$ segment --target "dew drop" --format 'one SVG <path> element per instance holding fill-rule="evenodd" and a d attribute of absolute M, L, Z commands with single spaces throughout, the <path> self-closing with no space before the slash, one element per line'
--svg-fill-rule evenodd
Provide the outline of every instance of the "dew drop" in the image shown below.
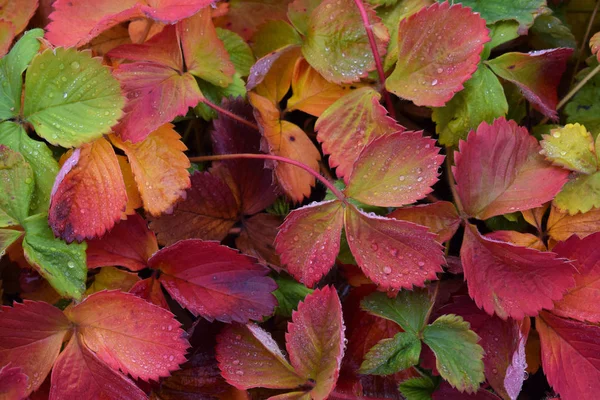
<path fill-rule="evenodd" d="M 383 272 L 386 274 L 390 274 L 392 271 L 391 267 L 387 266 L 386 265 L 383 269 Z"/>
<path fill-rule="evenodd" d="M 373 251 L 377 251 L 378 249 L 378 244 L 374 242 L 371 245 L 371 247 Z"/>
<path fill-rule="evenodd" d="M 438 81 L 439 80 L 435 79 L 431 82 L 431 86 L 433 86 L 437 85 Z"/>
<path fill-rule="evenodd" d="M 561 135 L 560 132 L 556 131 L 552 133 L 552 136 L 555 138 L 560 138 Z"/>
<path fill-rule="evenodd" d="M 240 361 L 236 359 L 235 361 L 234 359 L 232 363 L 235 365 L 239 365 Z"/>
<path fill-rule="evenodd" d="M 68 268 L 72 268 L 71 269 L 75 267 L 75 266 L 74 262 L 70 261 L 67 263 Z"/>
<path fill-rule="evenodd" d="M 299 236 L 297 235 L 296 234 L 293 238 L 293 240 L 297 242 L 298 240 L 299 242 Z"/>
<path fill-rule="evenodd" d="M 443 72 L 443 68 L 439 67 L 438 69 L 437 67 L 437 73 L 442 73 Z"/>
<path fill-rule="evenodd" d="M 243 374 L 245 373 L 241 370 L 237 370 L 236 373 L 236 375 L 241 376 L 245 375 Z"/>
<path fill-rule="evenodd" d="M 405 176 L 402 175 L 398 177 L 399 181 L 404 181 L 405 180 Z"/>
<path fill-rule="evenodd" d="M 75 61 L 71 63 L 71 68 L 75 70 L 79 69 L 80 68 L 80 64 L 76 61 Z"/>
<path fill-rule="evenodd" d="M 422 261 L 419 261 L 418 264 L 419 267 L 422 267 L 426 264 Z"/>

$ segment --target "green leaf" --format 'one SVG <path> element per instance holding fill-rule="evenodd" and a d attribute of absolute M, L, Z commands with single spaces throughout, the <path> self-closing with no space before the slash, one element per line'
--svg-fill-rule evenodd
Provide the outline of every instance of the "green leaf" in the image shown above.
<path fill-rule="evenodd" d="M 433 392 L 436 390 L 437 384 L 433 379 L 429 377 L 424 376 L 410 379 L 403 382 L 399 384 L 399 390 L 403 396 L 407 400 L 431 400 Z"/>
<path fill-rule="evenodd" d="M 457 315 L 450 314 L 439 317 L 433 324 L 426 326 L 423 332 L 423 342 L 429 346 L 436 356 L 436 366 L 441 376 L 459 391 L 473 393 L 477 391 L 480 383 L 484 381 L 483 348 L 477 344 L 479 338 L 470 328 L 470 324 Z"/>
<path fill-rule="evenodd" d="M 321 2 L 321 0 L 295 0 L 288 4 L 288 8 L 287 15 L 289 20 L 297 30 L 297 31 L 303 35 L 306 35 L 308 28 L 310 16 L 312 12 Z"/>
<path fill-rule="evenodd" d="M 381 375 L 390 375 L 415 365 L 419 362 L 419 358 L 421 351 L 421 343 L 418 337 L 414 333 L 408 332 L 400 332 L 392 338 L 381 340 L 369 350 L 359 370 L 360 374 Z"/>
<path fill-rule="evenodd" d="M 0 208 L 10 219 L 7 221 L 3 221 L 3 226 L 16 225 L 16 222 L 22 224 L 29 214 L 29 206 L 33 192 L 34 182 L 33 172 L 30 166 L 21 154 L 3 145 L 0 145 Z"/>
<path fill-rule="evenodd" d="M 528 32 L 528 37 L 533 48 L 541 50 L 551 48 L 558 48 L 560 47 L 576 49 L 577 45 L 577 42 L 573 34 L 569 28 L 564 25 L 562 21 L 553 15 L 549 15 L 541 15 L 536 18 L 533 25 Z"/>
<path fill-rule="evenodd" d="M 460 3 L 473 9 L 473 11 L 480 13 L 489 25 L 502 20 L 517 20 L 521 26 L 532 26 L 535 16 L 541 12 L 543 7 L 546 6 L 546 0 L 461 0 Z M 453 3 L 459 3 L 458 0 Z"/>
<path fill-rule="evenodd" d="M 277 299 L 278 305 L 274 312 L 277 314 L 286 317 L 292 317 L 292 310 L 296 310 L 299 302 L 304 300 L 306 296 L 315 290 L 310 289 L 288 276 L 280 275 L 273 278 L 276 282 L 279 288 L 273 293 Z"/>
<path fill-rule="evenodd" d="M 0 144 L 5 145 L 16 151 L 20 152 L 32 168 L 35 180 L 35 185 L 30 205 L 31 214 L 35 214 L 47 211 L 49 206 L 50 196 L 53 184 L 59 169 L 58 164 L 54 158 L 51 151 L 45 143 L 33 140 L 27 134 L 22 126 L 10 121 L 0 123 Z"/>
<path fill-rule="evenodd" d="M 22 236 L 23 232 L 21 231 L 10 229 L 0 229 L 0 260 L 5 253 L 5 251 L 8 247 Z"/>
<path fill-rule="evenodd" d="M 226 29 L 216 28 L 217 36 L 223 43 L 226 50 L 229 54 L 230 60 L 233 64 L 238 74 L 242 77 L 248 76 L 251 68 L 255 62 L 255 58 L 249 45 L 236 33 Z"/>
<path fill-rule="evenodd" d="M 561 211 L 566 212 L 572 215 L 579 213 L 585 213 L 594 208 L 600 207 L 600 171 L 590 175 L 580 175 L 574 179 L 566 183 L 555 198 L 554 203 Z"/>
<path fill-rule="evenodd" d="M 246 91 L 245 84 L 237 71 L 233 76 L 233 80 L 231 84 L 224 88 L 212 84 L 203 80 L 197 79 L 197 82 L 203 95 L 213 104 L 221 104 L 222 99 L 225 97 L 244 97 L 245 99 Z M 195 114 L 207 121 L 217 118 L 217 114 L 216 111 L 201 102 L 194 109 Z"/>
<path fill-rule="evenodd" d="M 597 74 L 588 81 L 575 95 L 566 105 L 564 111 L 567 117 L 566 123 L 579 123 L 585 126 L 596 138 L 600 132 L 600 74 Z M 580 80 L 591 72 L 592 68 L 586 68 L 579 73 L 577 77 Z M 595 67 L 598 63 L 595 56 L 593 59 L 592 66 Z"/>
<path fill-rule="evenodd" d="M 484 60 L 488 58 L 490 54 L 491 50 L 498 46 L 516 38 L 520 36 L 518 31 L 519 29 L 519 24 L 515 21 L 500 21 L 488 27 L 490 31 L 489 33 L 491 40 L 484 45 L 484 49 L 481 58 Z"/>
<path fill-rule="evenodd" d="M 543 149 L 543 153 L 548 160 L 559 166 L 578 172 L 586 174 L 591 174 L 597 171 L 599 166 L 597 158 L 595 153 L 594 140 L 591 134 L 587 131 L 585 127 L 579 124 L 568 124 L 560 129 L 553 129 L 549 135 L 544 135 L 544 140 L 540 143 Z"/>
<path fill-rule="evenodd" d="M 447 146 L 457 145 L 460 139 L 465 139 L 470 131 L 477 128 L 482 121 L 490 123 L 495 119 L 505 115 L 508 111 L 508 106 L 504 91 L 497 77 L 484 65 L 480 65 L 473 75 L 464 85 L 464 89 L 455 95 L 444 107 L 434 108 L 432 118 L 436 124 L 436 131 L 439 135 L 440 143 Z"/>
<path fill-rule="evenodd" d="M 23 80 L 21 76 L 35 55 L 39 51 L 40 45 L 38 38 L 43 37 L 43 29 L 34 29 L 26 32 L 18 42 L 14 46 L 8 54 L 0 60 L 0 82 L 2 82 L 2 87 L 0 91 L 0 120 L 5 120 L 18 115 L 20 111 Z"/>
<path fill-rule="evenodd" d="M 60 239 L 56 238 L 48 225 L 47 214 L 43 213 L 32 216 L 26 219 L 23 224 L 26 233 L 23 243 L 24 254 L 27 260 L 50 284 L 61 296 L 77 299 L 81 298 L 84 292 L 87 272 L 86 259 L 86 242 L 68 244 Z"/>
<path fill-rule="evenodd" d="M 301 45 L 302 41 L 301 37 L 291 25 L 285 21 L 281 20 L 270 20 L 259 26 L 257 31 L 252 38 L 252 49 L 257 58 L 262 58 L 271 52 L 288 45 Z"/>
<path fill-rule="evenodd" d="M 433 304 L 429 295 L 426 289 L 417 289 L 413 290 L 401 290 L 395 298 L 388 297 L 386 293 L 378 292 L 374 292 L 361 301 L 361 306 L 365 311 L 378 316 L 395 322 L 401 326 L 404 331 L 411 332 L 415 334 L 419 333 L 427 322 L 426 319 L 429 311 Z"/>
<path fill-rule="evenodd" d="M 48 49 L 35 57 L 27 71 L 26 78 L 24 117 L 26 121 L 32 123 L 39 135 L 53 144 L 65 147 L 75 147 L 94 140 L 109 132 L 122 114 L 122 109 L 125 101 L 118 82 L 111 74 L 109 68 L 101 64 L 101 58 L 92 58 L 90 50 L 79 52 L 73 48 L 57 48 L 53 50 Z"/>

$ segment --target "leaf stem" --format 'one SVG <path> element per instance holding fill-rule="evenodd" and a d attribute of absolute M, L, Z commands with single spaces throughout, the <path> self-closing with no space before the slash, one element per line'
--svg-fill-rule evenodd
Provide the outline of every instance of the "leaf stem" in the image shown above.
<path fill-rule="evenodd" d="M 258 131 L 260 131 L 259 127 L 255 124 L 217 105 L 209 101 L 204 97 L 201 102 L 218 112 L 247 126 Z"/>
<path fill-rule="evenodd" d="M 385 81 L 386 79 L 382 61 L 378 51 L 373 29 L 369 21 L 367 12 L 362 0 L 354 0 L 361 16 L 362 21 L 365 28 L 376 66 L 381 86 L 382 94 L 385 100 L 388 110 L 388 112 L 392 118 L 396 119 L 396 115 L 390 94 L 385 88 Z"/>
<path fill-rule="evenodd" d="M 322 183 L 328 189 L 342 202 L 346 203 L 346 197 L 343 193 L 324 177 L 307 165 L 301 162 L 295 160 L 280 156 L 265 154 L 240 153 L 238 154 L 229 154 L 205 156 L 191 157 L 188 159 L 192 162 L 221 161 L 231 159 L 254 159 L 273 160 L 290 164 L 300 168 L 309 173 Z"/>
<path fill-rule="evenodd" d="M 454 160 L 454 150 L 450 147 L 446 147 L 446 157 L 445 161 L 447 172 L 447 180 L 454 198 L 454 202 L 458 210 L 461 217 L 465 215 L 464 209 L 461 201 L 456 189 L 456 184 L 452 170 L 452 164 Z"/>
<path fill-rule="evenodd" d="M 584 37 L 582 38 L 582 42 L 579 50 L 575 66 L 573 71 L 573 75 L 571 79 L 570 86 L 572 86 L 574 82 L 584 51 L 586 45 L 590 34 L 593 23 L 600 6 L 600 0 L 596 0 L 595 6 L 590 17 Z"/>

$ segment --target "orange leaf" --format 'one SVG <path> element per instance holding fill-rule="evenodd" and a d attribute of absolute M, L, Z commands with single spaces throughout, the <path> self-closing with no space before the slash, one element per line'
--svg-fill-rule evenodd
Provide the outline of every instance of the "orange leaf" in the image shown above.
<path fill-rule="evenodd" d="M 507 230 L 500 230 L 484 235 L 487 237 L 496 240 L 506 242 L 513 244 L 517 246 L 525 247 L 535 249 L 541 251 L 546 251 L 547 249 L 544 243 L 536 236 L 529 233 L 523 233 L 515 231 Z"/>
<path fill-rule="evenodd" d="M 457 212 L 455 207 L 452 203 L 444 201 L 440 201 L 433 203 L 406 207 L 397 209 L 386 216 L 389 218 L 393 218 L 411 222 L 428 227 L 430 231 L 438 235 L 437 240 L 442 243 L 448 240 L 450 240 L 460 225 L 461 220 Z"/>
<path fill-rule="evenodd" d="M 180 198 L 185 196 L 185 190 L 190 187 L 189 169 L 190 163 L 187 157 L 183 152 L 188 149 L 180 140 L 179 134 L 173 129 L 173 125 L 169 123 L 162 126 L 152 133 L 142 142 L 133 144 L 128 142 L 124 142 L 114 135 L 110 135 L 114 145 L 124 151 L 128 157 L 135 180 L 138 186 L 145 210 L 155 216 L 171 211 L 174 204 Z"/>
<path fill-rule="evenodd" d="M 134 214 L 136 209 L 142 207 L 142 200 L 134 178 L 132 170 L 130 165 L 125 156 L 117 155 L 118 162 L 122 173 L 128 198 L 125 211 L 121 214 L 121 219 L 126 219 L 128 215 Z"/>
<path fill-rule="evenodd" d="M 107 140 L 101 138 L 93 142 L 85 144 L 80 148 L 76 149 L 62 167 L 53 188 L 49 213 L 49 222 L 55 234 L 69 242 L 102 236 L 106 231 L 111 229 L 120 218 L 127 204 L 127 193 L 117 158 L 111 145 Z"/>
<path fill-rule="evenodd" d="M 269 99 L 274 103 L 281 101 L 288 91 L 291 84 L 294 67 L 301 54 L 300 47 L 291 45 L 282 48 L 263 57 L 257 61 L 251 69 L 247 85 L 247 90 L 253 90 L 258 94 Z"/>
<path fill-rule="evenodd" d="M 585 213 L 579 213 L 575 215 L 560 212 L 556 207 L 552 206 L 547 224 L 547 230 L 552 239 L 559 241 L 567 240 L 571 235 L 576 234 L 581 238 L 583 238 L 593 233 L 600 231 L 600 209 L 593 209 Z"/>

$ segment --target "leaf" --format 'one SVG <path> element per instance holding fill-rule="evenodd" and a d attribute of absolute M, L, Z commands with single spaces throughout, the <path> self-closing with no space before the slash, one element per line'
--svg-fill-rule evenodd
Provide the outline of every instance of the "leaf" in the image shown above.
<path fill-rule="evenodd" d="M 436 355 L 436 366 L 442 377 L 461 392 L 473 393 L 477 391 L 480 383 L 484 381 L 483 349 L 476 343 L 479 339 L 477 335 L 469 329 L 470 325 L 460 317 L 449 313 L 440 317 L 430 325 L 426 326 L 423 332 L 423 342 L 429 346 Z"/>
<path fill-rule="evenodd" d="M 600 207 L 600 171 L 590 175 L 580 175 L 569 181 L 563 186 L 561 191 L 555 197 L 553 203 L 560 211 L 567 212 L 572 215 L 579 213 L 585 213 L 595 208 Z"/>
<path fill-rule="evenodd" d="M 127 194 L 117 158 L 111 145 L 106 139 L 100 138 L 75 150 L 62 167 L 53 188 L 49 213 L 49 222 L 55 235 L 59 236 L 69 243 L 75 240 L 80 242 L 86 238 L 92 238 L 102 236 L 106 231 L 110 230 L 119 219 L 127 204 Z"/>
<path fill-rule="evenodd" d="M 440 4 L 436 3 L 401 21 L 398 33 L 398 59 L 395 70 L 386 80 L 386 88 L 397 96 L 411 100 L 417 105 L 439 107 L 448 102 L 455 93 L 463 89 L 463 83 L 468 80 L 476 70 L 484 44 L 490 40 L 485 25 L 485 20 L 470 10 L 459 5 L 450 6 L 448 2 Z"/>
<path fill-rule="evenodd" d="M 117 81 L 112 77 L 108 68 L 102 65 L 100 59 L 92 57 L 89 51 L 79 52 L 74 49 L 57 48 L 53 50 L 48 49 L 34 58 L 26 72 L 23 118 L 34 126 L 36 133 L 52 144 L 64 147 L 76 147 L 96 139 L 107 133 L 122 115 L 124 100 Z"/>
<path fill-rule="evenodd" d="M 421 343 L 418 337 L 411 333 L 402 332 L 397 334 L 392 338 L 382 340 L 370 350 L 361 366 L 360 373 L 364 374 L 379 375 L 387 375 L 392 374 L 418 364 L 421 351 Z"/>
<path fill-rule="evenodd" d="M 74 335 L 70 340 L 65 349 L 59 357 L 52 372 L 52 382 L 49 399 L 54 400 L 66 398 L 85 398 L 89 399 L 116 398 L 127 400 L 143 400 L 148 398 L 144 392 L 136 386 L 134 382 L 118 372 L 110 368 L 99 356 L 89 349 L 84 340 L 78 335 Z"/>
<path fill-rule="evenodd" d="M 165 213 L 172 212 L 174 204 L 181 198 L 185 198 L 185 190 L 189 188 L 191 184 L 188 170 L 190 163 L 184 152 L 187 148 L 181 141 L 181 137 L 174 129 L 173 124 L 165 124 L 147 136 L 141 143 L 128 143 L 113 135 L 109 138 L 115 146 L 124 151 L 128 158 L 146 211 L 155 216 Z"/>
<path fill-rule="evenodd" d="M 567 213 L 560 212 L 556 207 L 552 207 L 547 223 L 547 230 L 552 239 L 559 241 L 565 241 L 573 234 L 577 234 L 581 239 L 600 230 L 600 209 L 595 209 L 591 210 L 586 213 L 580 213 L 572 216 Z"/>
<path fill-rule="evenodd" d="M 0 59 L 0 79 L 4 83 L 0 95 L 0 120 L 6 120 L 18 115 L 21 109 L 21 100 L 23 81 L 22 75 L 40 48 L 39 38 L 43 37 L 43 30 L 39 29 L 33 29 L 25 33 L 20 40 L 16 43 L 8 54 Z M 12 2 L 3 6 L 13 7 L 15 3 Z M 31 3 L 31 1 L 26 1 L 26 3 Z M 11 36 L 10 41 L 13 41 Z"/>
<path fill-rule="evenodd" d="M 523 233 L 515 231 L 509 230 L 498 230 L 493 232 L 492 232 L 485 235 L 486 237 L 497 241 L 508 242 L 517 246 L 535 249 L 543 252 L 547 250 L 546 246 L 542 240 L 539 237 L 529 233 Z"/>
<path fill-rule="evenodd" d="M 245 77 L 249 75 L 251 67 L 255 64 L 255 57 L 249 45 L 236 33 L 226 29 L 216 28 L 216 32 L 218 37 L 222 42 L 230 58 L 231 63 L 234 65 L 236 71 L 241 77 Z"/>
<path fill-rule="evenodd" d="M 50 15 L 51 22 L 47 27 L 47 38 L 53 44 L 59 46 L 74 46 L 79 47 L 85 44 L 102 32 L 123 22 L 137 18 L 144 17 L 171 24 L 194 14 L 212 2 L 205 0 L 191 2 L 187 0 L 168 0 L 148 1 L 149 6 L 146 1 L 132 0 L 104 0 L 100 3 L 72 2 L 68 0 L 58 0 L 53 3 L 54 12 Z M 77 24 L 72 23 L 77 20 Z"/>
<path fill-rule="evenodd" d="M 257 30 L 250 41 L 254 55 L 258 58 L 262 58 L 270 53 L 288 45 L 302 45 L 302 39 L 298 33 L 289 23 L 284 20 L 268 20 L 257 27 Z"/>
<path fill-rule="evenodd" d="M 179 44 L 177 31 L 175 27 L 166 27 L 163 31 L 142 44 L 122 45 L 107 53 L 109 57 L 125 58 L 136 62 L 120 65 L 113 71 L 113 75 L 120 83 L 127 99 L 124 109 L 125 115 L 114 130 L 121 138 L 135 143 L 144 140 L 147 136 L 178 116 L 185 115 L 190 107 L 196 106 L 203 97 L 194 77 L 183 69 L 183 58 Z"/>
<path fill-rule="evenodd" d="M 6 226 L 22 224 L 29 213 L 29 206 L 33 191 L 33 172 L 30 166 L 25 160 L 21 154 L 12 150 L 4 145 L 0 145 L 0 182 L 2 182 L 2 190 L 0 193 L 0 211 L 8 217 L 8 221 L 3 221 L 2 225 Z"/>
<path fill-rule="evenodd" d="M 38 6 L 38 0 L 24 0 L 18 4 L 8 1 L 3 1 L 2 8 L 0 11 L 0 19 L 10 22 L 14 29 L 14 35 L 17 35 L 25 29 L 36 10 Z M 12 37 L 9 43 L 12 42 Z"/>
<path fill-rule="evenodd" d="M 558 316 L 596 323 L 600 322 L 600 313 L 598 309 L 598 300 L 600 297 L 600 250 L 597 245 L 600 233 L 596 233 L 581 239 L 574 235 L 564 242 L 560 243 L 552 249 L 561 256 L 572 260 L 575 267 L 579 273 L 574 275 L 575 282 L 575 286 L 569 289 L 562 299 L 556 302 L 552 312 Z"/>
<path fill-rule="evenodd" d="M 484 389 L 480 389 L 472 394 L 468 394 L 462 393 L 455 389 L 447 383 L 442 381 L 437 389 L 426 399 L 439 400 L 500 400 L 500 397 Z"/>
<path fill-rule="evenodd" d="M 423 286 L 425 281 L 437 279 L 436 272 L 442 272 L 441 266 L 444 262 L 441 246 L 435 241 L 434 234 L 429 233 L 426 228 L 412 223 L 366 214 L 350 205 L 346 207 L 345 220 L 345 229 L 348 240 L 349 246 L 359 266 L 369 279 L 375 283 L 382 289 L 412 288 L 412 286 Z"/>
<path fill-rule="evenodd" d="M 415 337 L 421 332 L 427 323 L 428 314 L 433 306 L 432 300 L 426 289 L 417 289 L 413 290 L 402 290 L 394 298 L 388 297 L 385 293 L 375 292 L 364 298 L 361 303 L 361 308 L 366 311 L 379 317 L 387 319 L 396 323 L 406 332 L 412 333 Z"/>
<path fill-rule="evenodd" d="M 600 327 L 593 325 L 558 317 L 548 312 L 542 312 L 536 320 L 536 328 L 540 335 L 542 354 L 542 363 L 544 372 L 551 386 L 565 399 L 574 399 L 593 398 L 600 388 L 600 366 L 597 355 L 600 349 L 598 344 L 600 340 Z"/>
<path fill-rule="evenodd" d="M 365 147 L 377 138 L 405 130 L 405 128 L 398 124 L 388 115 L 386 110 L 379 102 L 381 95 L 369 87 L 363 87 L 347 94 L 339 99 L 321 114 L 315 125 L 315 129 L 318 133 L 317 140 L 322 143 L 323 153 L 330 154 L 329 164 L 332 168 L 336 168 L 336 175 L 341 178 L 347 183 L 355 162 Z"/>
<path fill-rule="evenodd" d="M 314 68 L 328 81 L 339 84 L 357 82 L 375 68 L 375 63 L 366 30 L 363 24 L 360 13 L 353 1 L 349 0 L 324 0 L 311 12 L 305 37 L 302 47 L 302 54 L 309 64 Z M 389 37 L 386 28 L 370 7 L 365 7 L 368 19 L 373 31 L 379 55 L 384 55 Z"/>
<path fill-rule="evenodd" d="M 0 395 L 5 400 L 19 400 L 27 397 L 27 391 L 28 377 L 23 372 L 21 368 L 15 367 L 11 367 L 10 364 L 0 368 Z"/>
<path fill-rule="evenodd" d="M 86 291 L 86 296 L 103 290 L 119 290 L 125 292 L 129 291 L 140 279 L 136 273 L 132 273 L 113 267 L 103 267 L 94 277 L 94 281 L 88 288 Z"/>
<path fill-rule="evenodd" d="M 324 288 L 316 290 L 305 298 L 299 305 L 298 310 L 292 313 L 292 321 L 288 326 L 288 331 L 286 335 L 286 345 L 290 358 L 291 364 L 299 375 L 306 377 L 316 383 L 309 393 L 313 399 L 326 399 L 334 388 L 338 379 L 340 367 L 344 352 L 344 327 L 341 304 L 337 293 L 333 287 L 325 286 Z"/>
<path fill-rule="evenodd" d="M 275 314 L 289 318 L 292 316 L 292 312 L 297 309 L 299 302 L 303 301 L 307 295 L 313 293 L 313 290 L 308 288 L 302 284 L 289 277 L 286 275 L 281 275 L 274 277 L 274 279 L 278 287 L 273 293 L 277 299 L 278 306 L 275 310 Z"/>
<path fill-rule="evenodd" d="M 246 389 L 255 387 L 278 388 L 295 388 L 305 383 L 305 379 L 297 374 L 285 358 L 278 346 L 269 333 L 255 324 L 249 324 L 245 326 L 233 324 L 226 327 L 217 338 L 216 355 L 222 375 L 228 383 L 239 389 Z"/>
<path fill-rule="evenodd" d="M 128 291 L 131 293 L 143 299 L 164 309 L 169 310 L 169 306 L 165 297 L 162 290 L 161 285 L 159 281 L 153 277 L 139 281 Z"/>
<path fill-rule="evenodd" d="M 327 81 L 313 68 L 308 63 L 304 58 L 300 58 L 295 65 L 291 83 L 293 95 L 287 101 L 287 110 L 300 110 L 312 115 L 318 117 L 340 98 L 350 92 L 355 87 L 351 86 L 342 86 Z"/>
<path fill-rule="evenodd" d="M 27 262 L 39 272 L 61 296 L 76 299 L 80 299 L 85 289 L 85 283 L 87 271 L 85 260 L 86 243 L 74 243 L 68 244 L 55 237 L 49 226 L 46 214 L 39 214 L 29 217 L 22 223 L 26 233 L 23 242 L 24 254 Z"/>
<path fill-rule="evenodd" d="M 395 207 L 412 203 L 421 198 L 432 191 L 431 187 L 438 179 L 438 170 L 444 158 L 439 154 L 439 148 L 435 146 L 435 140 L 423 136 L 423 132 L 406 131 L 387 135 L 373 140 L 360 154 L 355 164 L 349 179 L 349 184 L 345 191 L 345 195 L 368 204 L 386 207 Z"/>
<path fill-rule="evenodd" d="M 121 219 L 126 219 L 128 215 L 135 214 L 135 210 L 142 207 L 142 201 L 139 190 L 135 181 L 131 167 L 126 157 L 121 155 L 117 155 L 117 158 L 125 186 L 127 197 L 127 202 L 125 210 L 122 212 Z"/>
<path fill-rule="evenodd" d="M 507 20 L 505 21 L 499 21 L 489 26 L 490 31 L 489 34 L 491 40 L 485 46 L 482 55 L 482 60 L 486 60 L 490 57 L 491 50 L 505 43 L 512 41 L 520 36 L 519 25 L 516 21 Z"/>
<path fill-rule="evenodd" d="M 460 224 L 460 218 L 453 203 L 444 201 L 437 201 L 433 203 L 399 208 L 387 215 L 387 217 L 410 222 L 428 227 L 430 231 L 438 235 L 437 240 L 441 243 L 448 241 L 453 237 Z"/>
<path fill-rule="evenodd" d="M 16 241 L 21 238 L 23 232 L 21 231 L 9 229 L 0 229 L 0 254 L 4 255 L 7 248 Z"/>
<path fill-rule="evenodd" d="M 240 35 L 244 40 L 248 41 L 256 30 L 258 26 L 268 20 L 274 20 L 285 19 L 287 7 L 289 1 L 273 0 L 255 0 L 251 1 L 241 0 L 233 0 L 229 2 L 229 10 L 225 16 L 216 19 L 217 26 L 225 27 Z"/>
<path fill-rule="evenodd" d="M 578 172 L 586 174 L 591 174 L 597 171 L 598 167 L 598 162 L 594 146 L 594 139 L 584 126 L 577 124 L 568 124 L 561 128 L 551 130 L 551 134 L 547 135 L 543 135 L 544 140 L 540 142 L 543 149 L 543 154 L 552 162 L 556 165 Z"/>
<path fill-rule="evenodd" d="M 265 98 L 253 93 L 248 93 L 248 97 L 254 108 L 254 113 L 263 137 L 263 148 L 271 154 L 289 158 L 303 163 L 315 170 L 319 170 L 320 153 L 301 128 L 287 121 L 280 120 L 279 113 L 274 104 Z M 298 202 L 309 195 L 316 178 L 296 166 L 281 162 L 275 165 L 275 174 L 280 185 L 286 194 L 293 200 Z"/>
<path fill-rule="evenodd" d="M 147 267 L 147 264 L 152 255 L 158 251 L 158 247 L 154 233 L 149 230 L 146 221 L 139 214 L 134 214 L 116 224 L 114 228 L 100 238 L 87 241 L 87 264 L 89 269 L 93 268 L 110 266 L 115 265 L 122 266 L 132 271 L 138 271 Z"/>
<path fill-rule="evenodd" d="M 26 391 L 28 395 L 40 387 L 48 374 L 61 349 L 62 342 L 69 328 L 69 322 L 60 310 L 47 303 L 26 300 L 22 303 L 14 303 L 13 307 L 4 306 L 0 307 L 0 365 L 4 366 L 8 364 L 15 368 L 21 368 L 23 373 L 28 376 Z"/>
<path fill-rule="evenodd" d="M 480 13 L 483 18 L 490 24 L 500 21 L 507 20 L 517 20 L 521 26 L 526 27 L 532 25 L 535 17 L 540 14 L 543 8 L 546 4 L 544 0 L 487 0 L 483 2 L 476 0 L 461 0 L 463 6 L 472 8 L 476 12 Z"/>
<path fill-rule="evenodd" d="M 421 377 L 414 378 L 401 382 L 398 389 L 404 397 L 408 400 L 432 400 L 432 394 L 436 388 L 436 384 L 432 380 L 431 378 L 425 376 Z"/>
<path fill-rule="evenodd" d="M 308 30 L 310 17 L 314 9 L 320 4 L 320 0 L 295 0 L 289 3 L 287 11 L 287 16 L 289 20 L 297 30 L 299 32 L 303 35 L 306 35 L 307 30 Z"/>
<path fill-rule="evenodd" d="M 313 287 L 332 267 L 339 252 L 341 234 L 344 218 L 343 203 L 333 200 L 324 202 L 312 204 L 292 211 L 286 218 L 280 229 L 275 241 L 275 248 L 281 259 L 282 264 L 286 266 L 289 273 L 308 287 Z"/>
<path fill-rule="evenodd" d="M 252 66 L 246 87 L 248 91 L 253 90 L 258 94 L 268 99 L 274 104 L 279 103 L 288 92 L 291 84 L 293 72 L 297 61 L 301 56 L 300 46 L 289 45 L 284 47 L 261 58 Z"/>
<path fill-rule="evenodd" d="M 518 246 L 488 238 L 479 234 L 475 226 L 469 224 L 465 231 L 461 253 L 461 259 L 470 294 L 479 307 L 484 309 L 490 315 L 494 313 L 503 319 L 512 318 L 521 319 L 525 316 L 535 316 L 543 308 L 551 309 L 554 301 L 562 298 L 567 289 L 574 285 L 573 275 L 575 271 L 571 263 L 555 254 Z"/>
<path fill-rule="evenodd" d="M 117 291 L 102 291 L 91 295 L 75 306 L 65 310 L 66 317 L 77 326 L 77 333 L 88 348 L 101 360 L 114 370 L 120 370 L 134 378 L 146 381 L 168 375 L 185 361 L 185 352 L 189 345 L 173 314 L 134 295 Z"/>
<path fill-rule="evenodd" d="M 269 269 L 257 264 L 255 260 L 232 249 L 214 242 L 190 239 L 181 241 L 157 252 L 148 262 L 149 266 L 162 272 L 159 280 L 172 297 L 196 316 L 200 315 L 211 321 L 215 319 L 224 322 L 234 322 L 246 323 L 250 319 L 256 320 L 271 314 L 276 304 L 276 298 L 271 294 L 276 288 L 275 282 L 267 276 Z"/>
<path fill-rule="evenodd" d="M 279 256 L 275 250 L 275 239 L 282 221 L 282 217 L 265 213 L 260 213 L 248 218 L 244 218 L 242 222 L 242 231 L 235 241 L 236 247 L 243 253 L 256 258 L 262 263 L 278 271 L 280 268 L 281 262 Z"/>
<path fill-rule="evenodd" d="M 534 49 L 560 48 L 558 47 L 577 49 L 577 41 L 570 29 L 565 23 L 555 16 L 545 14 L 543 15 L 539 15 L 535 18 L 533 26 L 530 29 L 531 43 Z"/>
<path fill-rule="evenodd" d="M 484 122 L 474 131 L 470 133 L 466 142 L 461 142 L 459 146 L 460 152 L 455 155 L 456 166 L 452 169 L 457 182 L 457 191 L 466 212 L 471 216 L 481 219 L 487 219 L 493 216 L 537 207 L 550 200 L 555 196 L 566 181 L 568 172 L 548 164 L 539 153 L 540 147 L 535 138 L 529 135 L 526 129 L 517 125 L 514 121 L 507 121 L 503 118 L 498 118 L 490 125 Z M 537 182 L 534 187 L 530 182 Z"/>
<path fill-rule="evenodd" d="M 52 155 L 52 153 L 45 143 L 33 140 L 27 134 L 23 127 L 12 121 L 0 122 L 0 144 L 10 147 L 11 149 L 20 153 L 31 167 L 33 171 L 35 184 L 30 205 L 30 213 L 34 214 L 47 211 L 49 206 L 52 186 L 59 169 L 58 164 Z"/>
<path fill-rule="evenodd" d="M 481 65 L 473 74 L 471 78 L 464 83 L 464 90 L 457 93 L 452 98 L 444 107 L 433 109 L 432 119 L 436 124 L 436 132 L 439 136 L 440 143 L 447 146 L 454 146 L 458 144 L 460 139 L 465 140 L 469 131 L 476 129 L 483 122 L 491 123 L 497 118 L 505 116 L 508 111 L 508 105 L 504 90 L 499 80 L 485 65 Z"/>
<path fill-rule="evenodd" d="M 187 71 L 191 74 L 218 86 L 225 87 L 231 83 L 235 68 L 223 43 L 218 37 L 214 26 L 212 22 L 210 8 L 203 8 L 197 13 L 178 24 L 179 34 L 181 38 L 181 45 L 185 60 Z M 202 40 L 197 39 L 202 36 Z"/>
<path fill-rule="evenodd" d="M 574 49 L 561 48 L 527 53 L 506 53 L 486 63 L 496 75 L 517 85 L 526 99 L 532 103 L 533 107 L 549 118 L 556 120 L 558 118 L 556 108 L 558 102 L 557 93 L 557 87 L 566 68 L 566 64 Z"/>

